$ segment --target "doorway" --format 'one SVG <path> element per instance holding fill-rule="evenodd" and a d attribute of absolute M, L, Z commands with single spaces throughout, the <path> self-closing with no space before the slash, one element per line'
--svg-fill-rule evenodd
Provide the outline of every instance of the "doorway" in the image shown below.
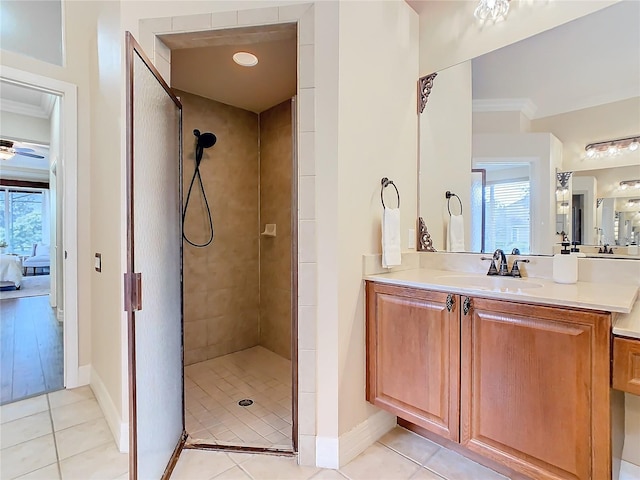
<path fill-rule="evenodd" d="M 172 55 L 171 87 L 183 106 L 183 205 L 187 205 L 184 215 L 184 282 L 185 424 L 188 445 L 294 452 L 296 439 L 294 434 L 296 333 L 297 305 L 297 213 L 295 144 L 296 44 L 296 23 L 186 34 L 160 36 Z M 257 54 L 262 71 L 234 64 L 231 57 L 239 50 Z M 204 145 L 197 171 L 195 165 L 199 139 L 210 133 L 216 136 L 213 145 Z M 183 48 L 198 40 L 199 48 Z M 210 46 L 202 43 L 204 38 L 213 39 Z"/>
<path fill-rule="evenodd" d="M 5 391 L 5 365 L 13 363 L 15 379 L 15 367 L 25 363 L 18 357 L 22 354 L 38 358 L 38 362 L 26 362 L 40 367 L 41 388 L 35 388 L 36 381 L 30 381 L 28 387 L 12 386 L 11 401 L 66 387 L 72 388 L 81 385 L 78 359 L 77 296 L 77 230 L 76 226 L 77 104 L 76 85 L 3 66 L 1 81 L 3 93 L 12 92 L 23 103 L 33 103 L 26 111 L 40 113 L 42 122 L 32 121 L 32 126 L 38 122 L 40 130 L 49 136 L 48 142 L 40 140 L 17 116 L 14 122 L 3 122 L 2 144 L 9 159 L 3 166 L 1 176 L 5 195 L 4 214 L 24 213 L 22 227 L 7 231 L 7 218 L 3 217 L 3 234 L 10 237 L 4 257 L 12 257 L 20 275 L 13 279 L 14 287 L 21 287 L 5 294 L 17 297 L 2 300 L 3 336 L 14 338 L 12 361 L 6 363 L 3 350 L 3 404 Z M 40 231 L 38 239 L 26 237 L 25 225 Z M 15 209 L 6 204 L 6 197 L 14 192 L 18 197 L 9 199 Z M 46 162 L 40 169 L 28 162 Z M 36 218 L 38 207 L 42 213 L 39 223 Z M 26 157 L 27 163 L 18 158 L 12 163 L 13 157 Z M 3 99 L 3 107 L 14 104 Z M 50 280 L 43 283 L 45 275 Z M 31 209 L 25 210 L 27 202 Z M 22 200 L 26 205 L 17 205 Z M 30 344 L 36 348 L 25 348 Z"/>

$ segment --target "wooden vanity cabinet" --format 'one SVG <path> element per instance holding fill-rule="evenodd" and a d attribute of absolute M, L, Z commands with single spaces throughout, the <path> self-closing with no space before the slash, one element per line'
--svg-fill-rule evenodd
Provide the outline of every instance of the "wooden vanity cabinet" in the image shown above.
<path fill-rule="evenodd" d="M 459 440 L 459 382 L 460 348 L 459 297 L 445 293 L 367 282 L 367 400 L 380 407 L 429 431 L 455 441 Z M 451 303 L 447 308 L 447 297 Z"/>
<path fill-rule="evenodd" d="M 470 450 L 536 479 L 611 479 L 610 407 L 609 372 L 611 317 L 608 313 L 523 304 L 477 298 L 473 298 L 470 312 L 461 318 L 461 444 Z"/>
<path fill-rule="evenodd" d="M 611 435 L 609 373 L 611 317 L 609 313 L 534 305 L 453 295 L 446 293 L 367 282 L 367 400 L 409 422 L 458 443 L 472 456 L 505 466 L 512 471 L 534 479 L 611 479 Z M 447 311 L 447 297 L 454 302 L 451 311 Z"/>
<path fill-rule="evenodd" d="M 614 389 L 620 390 L 629 393 L 640 395 L 640 339 L 614 336 L 613 343 L 612 385 Z"/>

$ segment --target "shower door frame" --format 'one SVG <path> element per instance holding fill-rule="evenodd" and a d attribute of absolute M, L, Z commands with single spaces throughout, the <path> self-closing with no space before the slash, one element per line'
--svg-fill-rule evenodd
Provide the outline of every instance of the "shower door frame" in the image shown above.
<path fill-rule="evenodd" d="M 140 273 L 135 273 L 134 250 L 135 241 L 134 232 L 135 223 L 134 214 L 134 197 L 133 184 L 135 160 L 134 155 L 134 90 L 133 86 L 134 56 L 137 55 L 142 61 L 180 111 L 178 137 L 179 155 L 178 192 L 181 203 L 183 178 L 182 163 L 182 105 L 132 34 L 126 30 L 125 35 L 125 54 L 126 96 L 125 103 L 126 113 L 125 117 L 126 139 L 126 237 L 126 271 L 124 277 L 124 306 L 127 313 L 128 351 L 129 423 L 129 479 L 134 480 L 138 479 L 138 417 L 136 369 L 137 365 L 135 312 L 141 309 L 142 282 Z M 161 479 L 169 479 L 187 440 L 184 409 L 185 403 L 184 380 L 184 369 L 182 368 L 181 380 L 182 384 L 182 410 L 181 423 L 182 431 Z M 184 343 L 183 286 L 183 247 L 180 241 L 180 301 L 181 361 L 184 368 Z"/>

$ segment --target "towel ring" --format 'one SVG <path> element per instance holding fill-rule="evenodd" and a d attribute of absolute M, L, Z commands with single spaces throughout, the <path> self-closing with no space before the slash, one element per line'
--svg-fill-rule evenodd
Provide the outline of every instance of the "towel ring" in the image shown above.
<path fill-rule="evenodd" d="M 463 208 L 461 200 L 458 195 L 449 191 L 446 191 L 445 196 L 448 200 L 447 205 L 448 212 L 451 217 L 452 215 L 450 208 L 450 202 L 451 197 L 455 197 L 458 199 L 460 207 L 460 214 L 458 215 L 462 215 L 463 211 Z"/>
<path fill-rule="evenodd" d="M 400 198 L 398 189 L 394 182 L 390 180 L 386 177 L 385 177 L 381 179 L 381 191 L 380 195 L 383 208 L 386 208 L 383 197 L 383 193 L 385 188 L 390 185 L 392 185 L 396 191 L 398 204 L 397 208 L 401 207 L 400 206 Z"/>

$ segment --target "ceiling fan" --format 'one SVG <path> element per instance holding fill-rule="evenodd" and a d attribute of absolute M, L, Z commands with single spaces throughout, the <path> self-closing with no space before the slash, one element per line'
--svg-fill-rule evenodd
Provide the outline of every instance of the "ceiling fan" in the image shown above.
<path fill-rule="evenodd" d="M 26 147 L 21 147 L 19 143 L 10 140 L 0 139 L 0 159 L 7 160 L 11 158 L 15 155 L 20 155 L 29 157 L 42 159 L 44 156 L 34 153 L 32 153 L 36 151 L 32 148 Z"/>

